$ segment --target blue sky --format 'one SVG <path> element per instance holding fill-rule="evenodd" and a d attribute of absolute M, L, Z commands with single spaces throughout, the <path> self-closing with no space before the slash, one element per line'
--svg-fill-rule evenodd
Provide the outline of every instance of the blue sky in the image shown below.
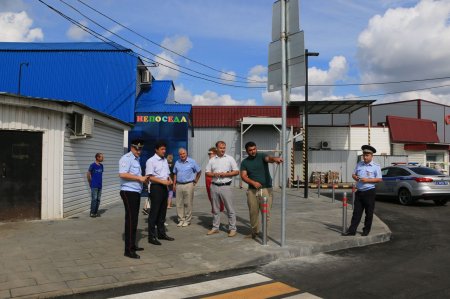
<path fill-rule="evenodd" d="M 180 66 L 213 76 L 216 81 L 249 87 L 256 87 L 252 84 L 237 82 L 249 80 L 265 81 L 267 76 L 268 46 L 271 40 L 272 0 L 136 0 L 132 1 L 116 0 L 81 0 L 113 19 L 145 36 L 148 40 L 139 37 L 93 11 L 77 0 L 63 0 L 86 15 L 82 16 L 59 0 L 42 0 L 75 20 L 124 46 L 129 47 L 144 56 L 168 64 L 167 60 L 173 62 L 174 71 L 160 66 L 151 70 L 156 79 L 174 79 L 177 101 L 199 105 L 277 105 L 281 102 L 279 93 L 267 93 L 264 83 L 258 88 L 239 88 L 221 85 L 191 77 L 179 71 L 191 72 Z M 310 85 L 323 84 L 327 85 L 384 82 L 450 77 L 450 60 L 448 56 L 450 48 L 450 1 L 442 0 L 300 0 L 300 28 L 305 31 L 305 46 L 311 51 L 321 52 L 319 57 L 311 57 L 309 71 Z M 99 41 L 73 25 L 36 0 L 0 0 L 0 41 L 59 42 Z M 410 83 L 356 86 L 346 86 L 310 87 L 310 100 L 323 100 L 344 99 L 367 96 L 361 99 L 376 99 L 382 101 L 398 101 L 420 98 L 450 104 L 450 79 L 418 81 Z M 158 43 L 184 56 L 229 74 L 214 71 L 156 46 L 147 40 Z M 304 88 L 292 89 L 292 100 L 304 100 Z M 93 21 L 97 22 L 109 30 L 145 50 L 138 49 L 103 29 L 96 26 Z M 164 59 L 158 58 L 146 51 L 151 52 Z M 220 81 L 221 77 L 232 81 Z"/>

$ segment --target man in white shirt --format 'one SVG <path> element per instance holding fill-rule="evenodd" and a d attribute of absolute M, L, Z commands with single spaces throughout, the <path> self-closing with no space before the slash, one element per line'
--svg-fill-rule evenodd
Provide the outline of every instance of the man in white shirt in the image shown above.
<path fill-rule="evenodd" d="M 168 163 L 165 157 L 166 149 L 166 142 L 158 141 L 155 146 L 155 154 L 146 161 L 146 176 L 149 176 L 150 184 L 150 198 L 151 204 L 148 222 L 148 242 L 154 245 L 161 245 L 160 240 L 172 241 L 175 239 L 166 235 L 164 222 L 165 224 L 168 196 L 168 186 L 173 183 L 170 177 L 170 172 Z"/>
<path fill-rule="evenodd" d="M 211 187 L 211 192 L 214 210 L 213 215 L 213 225 L 212 229 L 208 231 L 207 235 L 212 235 L 219 232 L 220 220 L 220 202 L 223 201 L 228 216 L 229 226 L 229 231 L 228 236 L 233 238 L 236 234 L 236 214 L 233 205 L 233 195 L 231 187 L 232 177 L 239 174 L 239 169 L 234 158 L 225 154 L 226 148 L 226 144 L 223 140 L 216 143 L 217 155 L 210 159 L 206 167 L 206 176 L 213 177 Z"/>

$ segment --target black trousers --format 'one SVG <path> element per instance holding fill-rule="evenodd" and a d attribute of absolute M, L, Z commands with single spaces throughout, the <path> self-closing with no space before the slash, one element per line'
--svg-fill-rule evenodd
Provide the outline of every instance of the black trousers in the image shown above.
<path fill-rule="evenodd" d="M 125 209 L 125 253 L 130 253 L 135 251 L 136 241 L 136 234 L 138 221 L 138 217 L 140 205 L 140 192 L 124 191 L 120 191 L 120 195 L 123 201 Z"/>
<path fill-rule="evenodd" d="M 168 197 L 168 190 L 166 185 L 152 183 L 150 189 L 150 203 L 151 205 L 149 215 L 148 223 L 148 227 L 149 237 L 156 237 L 159 235 L 165 235 L 165 227 L 164 225 L 166 217 Z"/>
<path fill-rule="evenodd" d="M 365 218 L 363 232 L 370 232 L 372 224 L 374 210 L 375 206 L 375 201 L 376 193 L 375 188 L 365 191 L 357 191 L 355 195 L 355 199 L 354 208 L 351 224 L 348 230 L 351 233 L 356 233 L 357 228 L 361 220 L 363 211 L 365 211 Z"/>

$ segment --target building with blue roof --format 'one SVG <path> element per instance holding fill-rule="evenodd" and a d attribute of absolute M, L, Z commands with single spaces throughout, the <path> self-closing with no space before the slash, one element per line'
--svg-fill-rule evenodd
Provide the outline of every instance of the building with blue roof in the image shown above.
<path fill-rule="evenodd" d="M 35 119 L 30 115 L 38 107 L 54 106 L 56 102 L 62 107 L 67 103 L 80 104 L 84 113 L 72 112 L 58 118 L 58 123 L 48 125 L 55 127 L 66 135 L 57 136 L 64 142 L 64 147 L 58 155 L 67 155 L 67 159 L 48 159 L 52 161 L 63 161 L 64 165 L 60 165 L 56 162 L 49 168 L 58 170 L 52 177 L 55 181 L 49 179 L 41 180 L 53 186 L 63 186 L 61 190 L 68 190 L 60 203 L 56 197 L 50 200 L 44 191 L 40 193 L 41 204 L 36 207 L 41 209 L 41 218 L 48 219 L 71 215 L 88 209 L 85 192 L 87 188 L 85 180 L 86 163 L 99 151 L 105 151 L 105 161 L 117 161 L 117 147 L 123 154 L 123 145 L 135 138 L 144 138 L 146 145 L 140 159 L 144 167 L 147 158 L 154 154 L 153 146 L 157 140 L 164 139 L 168 144 L 168 152 L 177 155 L 179 147 L 188 147 L 189 126 L 191 122 L 191 105 L 175 104 L 175 86 L 171 80 L 155 80 L 148 67 L 138 55 L 129 49 L 114 43 L 0 43 L 0 94 L 8 95 L 7 101 L 0 108 L 6 111 L 12 111 L 10 107 L 15 101 L 21 112 L 17 115 L 2 114 L 14 127 L 0 119 L 0 134 L 16 136 L 10 140 L 23 139 Z M 42 139 L 55 130 L 49 129 L 42 138 L 34 125 L 31 130 L 43 152 L 47 150 Z M 104 126 L 102 119 L 112 119 L 126 129 L 122 131 Z M 39 117 L 53 119 L 54 110 L 40 109 Z M 119 181 L 114 179 L 107 183 L 108 188 L 116 190 L 113 186 Z M 48 160 L 36 161 L 45 168 Z M 22 125 L 26 114 L 31 117 L 26 124 Z M 115 195 L 105 193 L 105 200 Z M 63 206 L 63 209 L 52 210 L 54 206 Z M 96 120 L 97 114 L 106 116 Z M 113 153 L 107 152 L 112 148 L 116 149 Z M 20 106 L 23 98 L 26 105 Z M 54 152 L 46 152 L 47 157 Z M 42 190 L 47 190 L 43 182 Z M 52 208 L 46 207 L 49 202 Z"/>
<path fill-rule="evenodd" d="M 171 80 L 154 80 L 148 68 L 135 52 L 115 43 L 90 42 L 68 43 L 7 43 L 0 43 L 0 58 L 2 65 L 0 72 L 0 92 L 4 92 L 32 97 L 65 100 L 81 103 L 91 108 L 126 122 L 135 123 L 136 116 L 148 113 L 180 113 L 189 118 L 191 111 L 191 105 L 175 105 L 174 85 Z M 147 123 L 143 128 L 137 128 L 143 124 L 136 123 L 136 132 L 132 131 L 130 139 L 135 137 L 146 138 L 140 133 L 150 128 Z M 182 145 L 187 148 L 188 128 L 182 130 L 184 135 L 183 142 L 177 142 L 170 147 Z M 160 136 L 152 136 L 157 139 L 168 136 L 164 134 Z M 156 140 L 147 140 L 151 143 Z"/>

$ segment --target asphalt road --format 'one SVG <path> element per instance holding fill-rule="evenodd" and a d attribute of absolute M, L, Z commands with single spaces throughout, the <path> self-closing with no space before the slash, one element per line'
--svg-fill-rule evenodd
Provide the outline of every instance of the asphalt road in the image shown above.
<path fill-rule="evenodd" d="M 350 249 L 331 253 L 276 262 L 257 268 L 240 269 L 187 278 L 108 290 L 86 294 L 79 294 L 63 298 L 106 298 L 198 283 L 214 279 L 226 278 L 253 272 L 257 272 L 272 279 L 286 284 L 307 293 L 323 298 L 434 298 L 450 298 L 450 205 L 438 207 L 431 201 L 420 201 L 410 206 L 402 206 L 390 200 L 377 200 L 375 213 L 392 229 L 392 240 L 382 244 Z"/>
<path fill-rule="evenodd" d="M 296 287 L 302 290 L 323 298 L 450 298 L 450 204 L 442 207 L 435 206 L 432 201 L 419 201 L 411 206 L 402 206 L 387 199 L 377 200 L 375 213 L 392 229 L 392 240 L 387 243 L 360 248 L 355 248 L 327 254 L 281 262 L 276 262 L 262 267 L 259 272 L 272 278 Z"/>

